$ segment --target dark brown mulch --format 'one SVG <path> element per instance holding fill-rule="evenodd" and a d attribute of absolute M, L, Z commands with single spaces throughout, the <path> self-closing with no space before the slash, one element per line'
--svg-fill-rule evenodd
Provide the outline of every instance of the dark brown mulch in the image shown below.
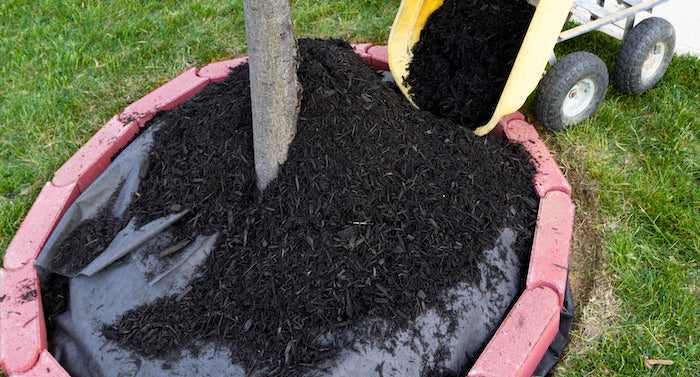
<path fill-rule="evenodd" d="M 487 123 L 494 111 L 534 13 L 534 8 L 524 0 L 445 0 L 444 4 L 429 17 L 418 41 L 413 49 L 413 56 L 406 81 L 411 87 L 410 93 L 416 105 L 423 109 L 473 129 Z"/>
<path fill-rule="evenodd" d="M 100 209 L 96 217 L 81 222 L 71 235 L 60 243 L 51 261 L 51 269 L 54 271 L 60 271 L 69 277 L 77 274 L 91 262 L 103 251 L 107 248 L 114 237 L 123 227 L 126 223 L 113 216 L 111 212 L 118 192 L 117 190 L 107 203 Z"/>
<path fill-rule="evenodd" d="M 189 214 L 175 225 L 174 233 L 191 240 L 199 234 L 220 233 L 219 242 L 185 296 L 168 297 L 128 312 L 103 331 L 106 337 L 147 357 L 169 357 L 184 349 L 197 350 L 197 343 L 212 342 L 226 346 L 250 369 L 267 367 L 270 375 L 294 376 L 322 363 L 348 343 L 347 330 L 372 318 L 385 320 L 398 330 L 426 308 L 441 306 L 444 291 L 460 282 L 479 283 L 475 265 L 484 249 L 492 248 L 500 229 L 508 226 L 519 232 L 517 243 L 523 265 L 527 263 L 538 202 L 532 183 L 534 169 L 527 154 L 516 146 L 490 137 L 476 138 L 470 130 L 411 107 L 392 84 L 386 83 L 343 41 L 300 40 L 299 78 L 304 90 L 297 134 L 279 176 L 263 194 L 256 192 L 254 183 L 248 66 L 239 66 L 225 81 L 208 85 L 201 93 L 177 108 L 160 114 L 154 120 L 168 124 L 156 133 L 150 168 L 126 217 L 135 216 L 143 223 L 186 208 Z M 332 344 L 321 345 L 317 337 L 328 332 L 334 337 Z"/>

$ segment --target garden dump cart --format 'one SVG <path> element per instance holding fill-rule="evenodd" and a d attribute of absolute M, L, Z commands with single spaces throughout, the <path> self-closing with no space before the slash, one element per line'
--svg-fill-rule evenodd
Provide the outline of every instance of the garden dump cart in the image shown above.
<path fill-rule="evenodd" d="M 595 55 L 585 52 L 576 52 L 556 61 L 553 51 L 555 44 L 625 19 L 624 39 L 616 61 L 614 76 L 615 82 L 622 92 L 632 95 L 642 93 L 655 85 L 664 74 L 671 60 L 675 43 L 675 33 L 670 23 L 660 18 L 649 18 L 634 26 L 635 14 L 648 10 L 669 0 L 616 0 L 621 9 L 617 10 L 605 9 L 605 0 L 539 0 L 536 9 L 498 102 L 489 121 L 474 130 L 477 135 L 485 135 L 493 129 L 501 117 L 519 109 L 539 84 L 535 101 L 535 113 L 542 124 L 550 129 L 562 130 L 582 121 L 595 113 L 607 90 L 608 72 L 604 63 Z M 442 5 L 443 0 L 403 0 L 396 16 L 388 42 L 389 64 L 394 77 L 404 95 L 415 105 L 409 93 L 410 88 L 405 81 L 413 55 L 411 50 L 418 41 L 429 16 Z M 562 28 L 572 12 L 587 14 L 591 20 L 579 26 L 562 32 Z M 550 66 L 546 74 L 542 77 L 548 62 Z"/>

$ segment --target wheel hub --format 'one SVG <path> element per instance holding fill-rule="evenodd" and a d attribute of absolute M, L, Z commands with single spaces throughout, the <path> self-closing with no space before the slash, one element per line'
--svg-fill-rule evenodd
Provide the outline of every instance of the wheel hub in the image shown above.
<path fill-rule="evenodd" d="M 584 78 L 576 83 L 568 92 L 563 102 L 562 110 L 565 115 L 569 117 L 573 117 L 583 112 L 592 101 L 595 91 L 595 85 L 594 81 L 588 78 Z"/>
<path fill-rule="evenodd" d="M 641 74 L 643 79 L 648 79 L 654 75 L 657 71 L 661 64 L 666 51 L 666 45 L 662 42 L 657 42 L 654 46 L 649 52 L 642 66 Z"/>

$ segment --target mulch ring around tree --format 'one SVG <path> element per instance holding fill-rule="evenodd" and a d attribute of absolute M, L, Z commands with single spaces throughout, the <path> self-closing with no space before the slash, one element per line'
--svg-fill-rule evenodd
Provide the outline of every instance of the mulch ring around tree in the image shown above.
<path fill-rule="evenodd" d="M 348 331 L 375 318 L 389 323 L 392 332 L 403 328 L 426 309 L 444 307 L 445 291 L 460 283 L 481 284 L 476 265 L 483 258 L 482 251 L 493 247 L 502 228 L 517 230 L 516 249 L 523 267 L 527 266 L 538 203 L 532 184 L 535 170 L 527 153 L 516 145 L 490 137 L 476 137 L 471 130 L 412 107 L 393 84 L 386 82 L 342 41 L 299 40 L 299 77 L 303 90 L 297 132 L 278 178 L 261 194 L 255 187 L 248 65 L 237 66 L 226 80 L 211 84 L 177 108 L 158 114 L 152 121 L 168 124 L 155 132 L 149 167 L 126 214 L 141 224 L 187 209 L 187 214 L 170 228 L 180 241 L 190 242 L 200 235 L 219 234 L 216 247 L 201 266 L 201 274 L 192 281 L 186 294 L 166 297 L 127 312 L 103 330 L 104 337 L 147 358 L 168 358 L 185 349 L 196 351 L 202 341 L 228 347 L 248 371 L 263 369 L 274 375 L 300 375 L 346 348 Z M 91 252 L 92 228 L 110 228 L 98 222 L 85 234 L 74 232 L 72 244 L 79 264 Z M 319 345 L 318 334 L 332 334 L 333 344 Z M 158 331 L 166 322 L 173 331 Z"/>
<path fill-rule="evenodd" d="M 524 0 L 446 0 L 443 5 L 430 15 L 417 43 L 412 50 L 413 56 L 406 81 L 411 88 L 409 92 L 418 107 L 473 129 L 487 123 L 493 114 L 534 13 L 534 8 Z"/>

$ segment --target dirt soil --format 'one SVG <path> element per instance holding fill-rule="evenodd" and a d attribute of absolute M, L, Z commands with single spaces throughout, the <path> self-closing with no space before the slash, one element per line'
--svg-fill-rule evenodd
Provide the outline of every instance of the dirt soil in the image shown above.
<path fill-rule="evenodd" d="M 413 49 L 413 56 L 406 81 L 411 88 L 409 92 L 417 106 L 460 124 L 474 129 L 488 122 L 500 97 L 535 10 L 526 0 L 447 0 L 428 19 L 419 39 Z"/>
<path fill-rule="evenodd" d="M 598 214 L 598 201 L 599 193 L 595 183 L 588 179 L 581 171 L 573 169 L 567 169 L 566 177 L 572 188 L 572 199 L 576 206 L 576 210 L 570 255 L 570 263 L 569 278 L 575 304 L 579 307 L 583 307 L 589 300 L 592 291 L 603 274 L 602 270 L 604 262 L 601 228 L 602 222 Z"/>
<path fill-rule="evenodd" d="M 236 67 L 227 80 L 210 84 L 200 93 L 177 108 L 157 115 L 151 122 L 164 121 L 169 125 L 156 132 L 150 165 L 126 217 L 136 217 L 141 224 L 187 208 L 189 214 L 173 226 L 173 234 L 191 242 L 197 235 L 219 233 L 218 245 L 202 266 L 202 276 L 192 281 L 186 294 L 168 297 L 125 313 L 117 322 L 104 328 L 104 336 L 146 357 L 167 358 L 186 348 L 196 353 L 198 344 L 209 341 L 230 348 L 249 370 L 267 368 L 270 375 L 294 376 L 322 363 L 347 344 L 347 330 L 373 317 L 387 321 L 397 331 L 427 308 L 440 307 L 444 290 L 462 282 L 479 284 L 475 266 L 483 250 L 492 248 L 501 228 L 510 227 L 518 232 L 517 247 L 523 267 L 527 266 L 538 205 L 532 182 L 534 170 L 527 153 L 518 146 L 488 136 L 479 139 L 468 129 L 411 107 L 393 83 L 387 83 L 343 41 L 299 40 L 301 63 L 297 74 L 304 90 L 297 132 L 279 176 L 262 195 L 255 190 L 248 71 L 247 65 Z M 327 332 L 334 336 L 332 345 L 321 345 L 316 337 Z M 87 245 L 90 234 L 77 233 L 75 245 Z"/>
<path fill-rule="evenodd" d="M 569 262 L 569 278 L 572 295 L 576 308 L 573 329 L 573 335 L 559 366 L 567 370 L 567 355 L 582 355 L 595 346 L 600 336 L 605 333 L 618 314 L 619 308 L 618 298 L 614 295 L 610 277 L 606 267 L 608 262 L 603 245 L 602 228 L 604 224 L 599 212 L 600 189 L 596 181 L 590 177 L 586 171 L 585 163 L 581 157 L 585 152 L 577 147 L 566 149 L 542 127 L 543 140 L 560 166 L 572 188 L 572 200 L 576 206 L 576 210 Z M 534 114 L 526 113 L 531 123 L 535 124 Z"/>

